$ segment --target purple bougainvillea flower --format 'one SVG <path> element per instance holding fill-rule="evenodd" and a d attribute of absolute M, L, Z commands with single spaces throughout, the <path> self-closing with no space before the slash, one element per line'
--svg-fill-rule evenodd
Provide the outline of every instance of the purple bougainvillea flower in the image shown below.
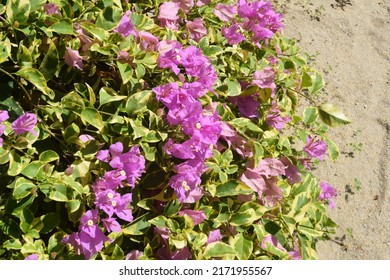
<path fill-rule="evenodd" d="M 261 160 L 261 161 L 257 166 L 253 168 L 253 162 L 250 162 L 246 165 L 254 172 L 256 172 L 268 178 L 281 175 L 285 175 L 285 171 L 286 167 L 285 166 L 280 160 L 273 158 L 266 158 Z"/>
<path fill-rule="evenodd" d="M 288 157 L 284 157 L 279 160 L 285 165 L 286 169 L 285 170 L 285 175 L 287 178 L 289 184 L 293 184 L 301 182 L 301 173 L 299 172 L 299 168 L 291 163 L 291 162 Z"/>
<path fill-rule="evenodd" d="M 6 125 L 0 124 L 0 147 L 3 145 L 3 138 L 1 138 L 1 136 L 2 136 L 4 132 L 6 127 L 4 126 Z"/>
<path fill-rule="evenodd" d="M 227 5 L 218 3 L 215 7 L 214 12 L 215 15 L 221 20 L 226 22 L 231 21 L 235 18 L 234 17 L 237 13 L 237 6 L 235 5 Z"/>
<path fill-rule="evenodd" d="M 90 48 L 96 41 L 94 41 L 88 37 L 88 35 L 79 23 L 75 23 L 74 27 L 80 41 L 82 50 L 83 51 L 85 52 L 89 50 Z"/>
<path fill-rule="evenodd" d="M 265 250 L 266 248 L 266 243 L 267 243 L 275 247 L 281 251 L 283 252 L 287 252 L 287 250 L 285 249 L 274 235 L 269 234 L 264 237 L 260 246 L 261 248 Z"/>
<path fill-rule="evenodd" d="M 252 42 L 256 44 L 263 40 L 266 40 L 272 38 L 274 34 L 271 30 L 262 26 L 258 24 L 255 24 L 251 29 L 253 35 L 252 36 Z"/>
<path fill-rule="evenodd" d="M 180 70 L 178 66 L 180 63 L 181 58 L 180 55 L 179 55 L 182 49 L 182 45 L 179 42 L 170 40 L 164 40 L 157 44 L 157 49 L 160 55 L 159 56 L 157 60 L 157 63 L 158 67 L 163 68 L 170 68 L 176 75 L 179 74 Z"/>
<path fill-rule="evenodd" d="M 75 232 L 71 234 L 64 237 L 61 242 L 67 244 L 71 245 L 74 249 L 75 253 L 79 255 L 83 254 L 83 247 L 81 246 L 81 242 L 79 236 L 79 232 Z"/>
<path fill-rule="evenodd" d="M 81 70 L 82 70 L 83 66 L 83 59 L 80 55 L 78 50 L 74 50 L 68 47 L 66 47 L 65 56 L 65 63 L 70 66 L 73 67 L 75 67 Z"/>
<path fill-rule="evenodd" d="M 140 150 L 138 146 L 133 146 L 128 152 L 121 155 L 120 157 L 123 164 L 123 171 L 125 171 L 127 179 L 128 184 L 133 188 L 134 188 L 136 181 L 143 175 L 141 174 L 145 172 L 145 163 L 146 163 L 145 159 L 143 155 L 141 155 Z"/>
<path fill-rule="evenodd" d="M 240 136 L 237 132 L 230 128 L 228 124 L 225 122 L 221 122 L 220 121 L 222 130 L 221 133 L 221 138 L 227 142 L 228 146 L 229 147 L 233 147 L 236 152 L 242 157 L 252 157 L 253 155 L 252 148 L 250 144 L 244 137 Z"/>
<path fill-rule="evenodd" d="M 95 139 L 95 138 L 88 134 L 83 134 L 79 136 L 79 140 L 84 143 L 86 143 Z"/>
<path fill-rule="evenodd" d="M 155 51 L 156 51 L 159 41 L 158 37 L 157 37 L 150 33 L 142 30 L 137 32 L 138 41 L 142 50 Z"/>
<path fill-rule="evenodd" d="M 8 118 L 9 120 L 9 116 L 8 111 L 4 110 L 0 110 L 0 123 L 1 123 L 7 120 Z"/>
<path fill-rule="evenodd" d="M 161 6 L 160 5 L 158 18 L 160 23 L 160 26 L 165 27 L 167 27 L 173 30 L 177 30 L 178 29 L 177 24 L 178 18 L 179 20 L 178 12 L 180 7 L 179 4 L 172 2 L 168 1 L 170 2 L 164 2 Z"/>
<path fill-rule="evenodd" d="M 333 198 L 337 196 L 337 190 L 325 182 L 320 182 L 321 192 L 318 198 L 321 200 L 326 200 L 330 203 L 329 204 L 330 209 L 333 209 L 335 205 L 332 199 Z"/>
<path fill-rule="evenodd" d="M 134 35 L 135 36 L 137 35 L 134 29 L 134 25 L 131 21 L 130 16 L 131 12 L 130 11 L 126 11 L 124 15 L 122 17 L 116 30 L 114 30 L 122 36 L 122 37 L 126 37 L 130 35 Z"/>
<path fill-rule="evenodd" d="M 125 256 L 125 260 L 138 260 L 144 255 L 142 251 L 137 250 L 133 250 L 131 251 Z"/>
<path fill-rule="evenodd" d="M 186 13 L 188 13 L 190 10 L 194 5 L 194 0 L 173 0 L 173 2 L 178 4 L 181 9 Z"/>
<path fill-rule="evenodd" d="M 281 116 L 281 111 L 278 109 L 276 101 L 275 100 L 272 104 L 272 106 L 267 115 L 266 120 L 267 125 L 271 126 L 278 130 L 282 130 L 284 128 L 285 124 L 292 120 L 291 119 L 291 118 L 287 116 Z"/>
<path fill-rule="evenodd" d="M 324 156 L 327 150 L 327 145 L 325 141 L 316 141 L 315 138 L 310 137 L 312 136 L 307 136 L 306 143 L 306 144 L 303 150 L 311 157 L 318 158 L 316 159 L 323 160 L 324 158 Z"/>
<path fill-rule="evenodd" d="M 256 167 L 253 166 L 255 162 L 251 161 L 247 162 L 247 167 L 244 173 L 241 175 L 240 180 L 247 185 L 257 192 L 260 198 L 264 205 L 274 206 L 276 202 L 282 198 L 282 190 L 276 185 L 277 180 L 276 176 L 285 175 L 285 168 L 284 164 L 280 161 L 276 159 L 272 158 L 266 158 L 261 161 Z"/>
<path fill-rule="evenodd" d="M 245 40 L 245 36 L 238 32 L 240 28 L 240 25 L 236 23 L 227 28 L 225 27 L 222 28 L 222 35 L 227 39 L 228 43 L 228 44 L 233 45 L 238 44 L 244 40 Z"/>
<path fill-rule="evenodd" d="M 220 229 L 215 229 L 217 230 L 210 231 L 209 234 L 208 238 L 207 243 L 208 244 L 219 241 L 223 238 L 222 237 L 220 231 Z"/>
<path fill-rule="evenodd" d="M 210 4 L 211 0 L 198 0 L 196 3 L 197 6 L 200 7 L 204 5 L 206 5 Z"/>
<path fill-rule="evenodd" d="M 194 21 L 187 21 L 186 26 L 188 29 L 190 33 L 190 38 L 194 40 L 195 42 L 199 42 L 201 38 L 203 38 L 206 34 L 207 36 L 207 30 L 203 24 L 203 19 L 199 18 L 195 18 Z"/>
<path fill-rule="evenodd" d="M 106 218 L 101 220 L 105 229 L 109 232 L 121 232 L 121 230 L 122 230 L 120 225 L 117 221 L 116 219 L 111 217 L 112 218 Z"/>
<path fill-rule="evenodd" d="M 266 186 L 264 191 L 260 197 L 259 200 L 260 201 L 262 205 L 264 205 L 268 207 L 274 207 L 283 197 L 283 192 L 281 188 L 277 185 L 277 179 L 276 177 L 272 177 L 265 180 Z"/>
<path fill-rule="evenodd" d="M 240 113 L 243 117 L 252 118 L 259 118 L 260 115 L 258 110 L 259 108 L 258 94 L 253 94 L 253 95 L 247 96 L 241 96 L 229 97 L 229 99 L 232 103 L 233 105 L 237 106 L 240 112 Z"/>
<path fill-rule="evenodd" d="M 100 228 L 96 226 L 95 229 L 94 237 L 91 237 L 91 235 L 83 231 L 79 231 L 79 236 L 80 244 L 82 248 L 82 252 L 87 259 L 90 259 L 92 256 L 101 251 L 104 245 L 104 242 L 111 240 L 106 236 L 104 234 L 100 229 Z"/>
<path fill-rule="evenodd" d="M 299 247 L 297 246 L 294 251 L 289 251 L 288 253 L 290 256 L 292 260 L 301 260 L 301 253 Z"/>
<path fill-rule="evenodd" d="M 89 210 L 81 217 L 80 221 L 79 232 L 75 232 L 69 235 L 62 239 L 63 243 L 69 244 L 74 247 L 75 252 L 79 255 L 82 254 L 88 259 L 89 259 L 103 248 L 104 243 L 110 239 L 106 237 L 97 224 L 98 220 L 98 210 Z"/>
<path fill-rule="evenodd" d="M 39 255 L 37 254 L 32 254 L 28 256 L 23 260 L 38 260 L 39 259 Z"/>
<path fill-rule="evenodd" d="M 50 15 L 54 15 L 56 14 L 61 15 L 61 13 L 58 6 L 56 4 L 50 3 L 48 3 L 44 5 L 44 7 L 46 14 Z"/>
<path fill-rule="evenodd" d="M 204 211 L 200 210 L 197 210 L 185 209 L 178 212 L 178 214 L 182 216 L 187 215 L 193 220 L 193 222 L 194 226 L 198 225 L 206 219 L 206 215 L 205 215 Z"/>
<path fill-rule="evenodd" d="M 12 128 L 17 135 L 22 134 L 26 132 L 30 132 L 35 135 L 37 135 L 35 131 L 33 130 L 37 123 L 37 117 L 35 114 L 31 113 L 26 113 L 21 116 L 17 118 L 13 123 L 12 121 Z"/>
<path fill-rule="evenodd" d="M 164 105 L 171 107 L 170 105 L 174 102 L 175 102 L 175 98 L 179 93 L 179 88 L 177 83 L 176 82 L 173 82 L 155 87 L 151 90 L 156 94 L 156 99 L 164 103 Z"/>
<path fill-rule="evenodd" d="M 180 92 L 168 107 L 169 111 L 167 117 L 168 122 L 172 125 L 177 125 L 181 124 L 191 116 L 197 116 L 201 114 L 202 110 L 202 106 L 200 102 L 196 101 L 193 97 L 188 94 L 183 93 L 185 92 Z"/>
<path fill-rule="evenodd" d="M 275 73 L 272 67 L 265 67 L 264 69 L 255 71 L 253 75 L 252 85 L 257 85 L 257 86 L 263 89 L 268 88 L 275 90 L 276 86 L 274 82 L 275 78 Z"/>

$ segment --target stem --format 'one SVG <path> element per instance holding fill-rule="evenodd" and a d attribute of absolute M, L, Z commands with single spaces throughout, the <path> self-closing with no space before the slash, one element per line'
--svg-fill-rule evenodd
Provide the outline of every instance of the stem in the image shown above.
<path fill-rule="evenodd" d="M 317 106 L 316 100 L 315 102 L 311 97 L 310 97 L 301 92 L 291 88 L 288 88 L 288 90 L 290 90 L 300 95 L 308 100 L 316 106 Z"/>
<path fill-rule="evenodd" d="M 24 92 L 27 95 L 29 103 L 32 104 L 32 98 L 30 94 L 20 82 L 8 72 L 4 70 L 1 68 L 0 67 L 0 71 L 11 78 L 14 82 L 16 82 L 19 86 Z"/>

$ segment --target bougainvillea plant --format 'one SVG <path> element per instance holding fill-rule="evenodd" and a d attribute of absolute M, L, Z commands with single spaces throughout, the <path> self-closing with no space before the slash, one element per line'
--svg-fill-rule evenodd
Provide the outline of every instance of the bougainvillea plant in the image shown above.
<path fill-rule="evenodd" d="M 87 0 L 2 0 L 0 7 L 0 259 L 317 259 L 316 244 L 333 233 L 336 225 L 327 215 L 337 191 L 326 182 L 312 175 L 312 170 L 325 158 L 336 159 L 339 153 L 336 145 L 327 136 L 328 127 L 350 122 L 333 104 L 316 104 L 324 85 L 321 75 L 309 66 L 294 41 L 283 36 L 283 18 L 268 1 L 254 0 L 225 1 L 195 0 L 151 1 Z"/>

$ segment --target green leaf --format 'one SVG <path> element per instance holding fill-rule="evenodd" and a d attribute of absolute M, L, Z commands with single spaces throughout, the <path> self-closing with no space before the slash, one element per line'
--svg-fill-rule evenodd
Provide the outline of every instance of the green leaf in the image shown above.
<path fill-rule="evenodd" d="M 323 236 L 324 234 L 324 232 L 313 228 L 304 226 L 298 225 L 298 232 L 306 236 L 311 240 L 315 239 L 313 238 L 318 238 Z"/>
<path fill-rule="evenodd" d="M 147 213 L 142 216 L 141 216 L 136 219 L 127 227 L 123 228 L 122 232 L 126 235 L 143 235 L 149 228 L 151 224 L 148 222 L 149 218 L 149 214 Z"/>
<path fill-rule="evenodd" d="M 70 188 L 63 184 L 56 183 L 56 184 L 51 185 L 48 197 L 53 200 L 55 201 L 62 202 L 66 202 L 72 200 L 74 197 L 74 193 L 71 188 Z M 41 188 L 42 184 L 40 187 Z"/>
<path fill-rule="evenodd" d="M 4 164 L 8 162 L 9 162 L 10 158 L 10 154 L 9 156 L 10 151 L 8 150 L 3 149 L 3 147 L 0 147 L 0 165 Z"/>
<path fill-rule="evenodd" d="M 7 172 L 9 176 L 17 176 L 29 162 L 29 159 L 24 157 L 20 157 L 18 153 L 14 150 L 12 150 L 9 154 L 9 167 L 8 172 Z"/>
<path fill-rule="evenodd" d="M 81 115 L 80 115 L 83 121 L 84 122 L 89 124 L 95 127 L 100 130 L 102 130 L 104 127 L 103 121 L 101 116 L 99 112 L 94 108 L 84 108 L 86 109 L 82 110 Z"/>
<path fill-rule="evenodd" d="M 104 41 L 108 36 L 108 32 L 105 30 L 101 28 L 94 26 L 96 25 L 90 22 L 84 21 L 85 22 L 81 22 L 80 24 L 84 30 L 92 35 L 100 41 Z"/>
<path fill-rule="evenodd" d="M 65 207 L 67 208 L 68 214 L 69 219 L 73 222 L 79 222 L 80 219 L 83 214 L 84 214 L 85 210 L 85 205 L 83 204 L 78 200 L 70 200 L 65 203 Z"/>
<path fill-rule="evenodd" d="M 223 53 L 224 52 L 223 48 L 219 47 L 221 46 L 212 45 L 208 47 L 203 50 L 204 55 L 208 56 L 208 57 L 212 56 L 216 56 Z"/>
<path fill-rule="evenodd" d="M 49 239 L 47 249 L 49 254 L 54 258 L 56 258 L 53 256 L 56 256 L 58 252 L 60 252 L 66 245 L 60 241 L 65 237 L 63 232 L 55 232 Z"/>
<path fill-rule="evenodd" d="M 9 250 L 20 250 L 22 247 L 22 243 L 17 239 L 10 239 L 6 241 L 5 241 L 2 246 L 5 248 Z"/>
<path fill-rule="evenodd" d="M 233 248 L 226 244 L 222 242 L 214 242 L 207 245 L 204 252 L 204 256 L 207 258 L 220 258 L 228 256 L 235 256 L 237 253 Z"/>
<path fill-rule="evenodd" d="M 255 132 L 262 132 L 264 131 L 250 120 L 246 118 L 242 118 L 242 117 L 240 118 L 236 118 L 228 123 L 230 124 L 236 128 L 237 130 L 242 131 L 243 131 L 244 134 L 246 130 L 249 130 Z"/>
<path fill-rule="evenodd" d="M 315 73 L 315 74 L 311 76 L 312 85 L 307 89 L 312 93 L 315 93 L 322 89 L 325 85 L 325 83 L 322 77 L 319 73 Z"/>
<path fill-rule="evenodd" d="M 28 208 L 24 208 L 22 212 L 20 218 L 20 229 L 25 233 L 27 233 L 32 227 L 33 220 L 34 218 L 34 214 Z"/>
<path fill-rule="evenodd" d="M 13 24 L 16 20 L 19 24 L 26 23 L 29 17 L 30 12 L 31 8 L 30 1 L 28 0 L 8 0 L 6 6 L 6 18 Z"/>
<path fill-rule="evenodd" d="M 43 168 L 45 164 L 39 161 L 34 161 L 30 163 L 21 171 L 21 175 L 22 174 L 31 179 L 36 179 L 40 180 L 44 178 L 44 173 Z"/>
<path fill-rule="evenodd" d="M 19 47 L 17 54 L 17 58 L 18 64 L 22 67 L 31 67 L 33 63 L 33 61 L 30 50 L 22 44 L 20 44 Z"/>
<path fill-rule="evenodd" d="M 325 103 L 327 104 L 323 104 L 318 107 L 320 118 L 321 118 L 323 122 L 332 127 L 334 127 L 340 125 L 351 123 L 351 122 L 338 107 L 332 104 L 331 104 Z"/>
<path fill-rule="evenodd" d="M 145 15 L 136 13 L 131 13 L 130 17 L 131 21 L 135 26 L 138 30 L 149 30 L 155 27 L 154 21 L 149 17 Z"/>
<path fill-rule="evenodd" d="M 40 217 L 40 221 L 41 220 L 43 224 L 43 228 L 40 231 L 40 232 L 45 234 L 49 233 L 59 225 L 61 218 L 60 214 L 57 212 L 50 212 Z"/>
<path fill-rule="evenodd" d="M 106 87 L 102 87 L 99 92 L 99 102 L 100 106 L 109 103 L 122 100 L 127 98 L 127 96 L 123 96 L 117 95 L 117 93 L 113 90 L 110 88 Z"/>
<path fill-rule="evenodd" d="M 115 6 L 109 6 L 100 12 L 97 18 L 96 25 L 98 27 L 108 31 L 116 27 L 117 27 L 122 16 L 122 10 L 119 8 Z"/>
<path fill-rule="evenodd" d="M 59 160 L 59 156 L 55 151 L 51 150 L 45 150 L 47 151 L 43 151 L 39 156 L 39 160 L 42 162 L 46 163 L 54 161 Z"/>
<path fill-rule="evenodd" d="M 50 42 L 49 47 L 42 62 L 39 67 L 39 71 L 42 73 L 46 80 L 47 81 L 48 81 L 55 76 L 57 76 L 57 72 L 59 69 L 59 58 L 57 49 L 55 44 L 51 41 Z"/>
<path fill-rule="evenodd" d="M 167 224 L 168 220 L 165 216 L 159 215 L 161 216 L 158 216 L 148 221 L 151 224 L 156 225 L 154 226 L 165 228 L 169 226 Z"/>
<path fill-rule="evenodd" d="M 39 9 L 44 6 L 44 5 L 46 2 L 46 0 L 29 0 L 29 1 L 31 5 L 31 12 L 35 11 Z"/>
<path fill-rule="evenodd" d="M 253 148 L 252 151 L 254 151 L 254 157 L 253 155 L 254 163 L 254 167 L 256 167 L 261 161 L 264 155 L 264 150 L 261 144 L 257 142 L 251 140 L 250 143 Z"/>
<path fill-rule="evenodd" d="M 237 256 L 239 260 L 248 260 L 250 257 L 252 253 L 253 249 L 253 243 L 250 239 L 244 238 L 246 237 L 242 234 L 244 233 L 239 233 L 239 234 L 235 236 L 232 242 L 233 247 L 237 253 Z"/>
<path fill-rule="evenodd" d="M 301 88 L 308 88 L 312 86 L 312 81 L 311 77 L 307 72 L 303 72 L 302 75 Z"/>
<path fill-rule="evenodd" d="M 64 19 L 61 19 L 57 22 L 52 25 L 48 28 L 48 31 L 55 32 L 59 34 L 75 35 L 74 34 L 73 26 L 71 20 L 67 18 L 62 18 Z"/>
<path fill-rule="evenodd" d="M 116 64 L 118 67 L 120 75 L 121 73 L 122 82 L 124 85 L 128 83 L 133 77 L 134 70 L 130 65 L 130 64 L 123 62 L 117 61 Z"/>
<path fill-rule="evenodd" d="M 334 162 L 336 161 L 340 154 L 339 148 L 338 147 L 336 143 L 329 139 L 325 139 L 327 145 L 327 149 L 330 157 Z"/>
<path fill-rule="evenodd" d="M 228 91 L 227 96 L 237 96 L 241 94 L 241 87 L 239 83 L 235 80 L 231 79 L 226 79 L 225 82 L 228 88 Z"/>
<path fill-rule="evenodd" d="M 54 92 L 47 87 L 46 79 L 45 78 L 43 74 L 38 70 L 34 68 L 28 67 L 24 67 L 15 73 L 15 74 L 30 82 L 31 83 L 39 90 L 50 98 L 52 99 L 54 96 Z"/>
<path fill-rule="evenodd" d="M 164 214 L 169 217 L 171 217 L 177 214 L 179 211 L 182 205 L 181 204 L 178 200 L 179 199 L 175 199 L 168 202 L 164 209 Z"/>
<path fill-rule="evenodd" d="M 149 101 L 152 95 L 152 91 L 148 90 L 143 90 L 145 91 L 138 92 L 134 94 L 129 97 L 126 103 L 126 112 L 127 112 L 129 116 L 137 114 L 140 110 L 144 109 Z"/>
<path fill-rule="evenodd" d="M 215 196 L 219 197 L 234 196 L 241 194 L 242 195 L 248 195 L 253 193 L 253 189 L 241 183 L 237 180 L 230 180 L 225 183 L 221 184 L 216 187 L 216 191 Z"/>
<path fill-rule="evenodd" d="M 11 50 L 12 48 L 10 40 L 7 38 L 6 37 L 4 41 L 0 41 L 0 64 L 8 60 L 10 53 L 11 55 Z"/>
<path fill-rule="evenodd" d="M 314 123 L 317 119 L 319 114 L 318 113 L 318 109 L 315 107 L 313 107 L 309 106 L 308 108 L 307 106 L 303 112 L 303 119 L 304 123 L 308 125 L 309 124 Z"/>
<path fill-rule="evenodd" d="M 13 193 L 13 197 L 17 200 L 20 200 L 25 197 L 35 192 L 37 188 L 37 186 L 32 182 L 22 177 L 16 178 L 15 185 Z"/>
<path fill-rule="evenodd" d="M 111 257 L 112 260 L 123 260 L 124 258 L 124 253 L 120 246 L 117 244 L 116 243 L 112 254 Z"/>
<path fill-rule="evenodd" d="M 19 228 L 19 225 L 13 220 L 9 218 L 10 219 L 3 219 L 3 217 L 0 221 L 0 232 L 3 232 L 4 234 L 12 237 L 18 239 L 20 238 L 21 232 Z"/>
<path fill-rule="evenodd" d="M 246 211 L 242 212 L 241 211 L 232 215 L 230 220 L 230 224 L 236 226 L 248 226 L 252 224 L 254 224 L 252 223 L 261 217 L 259 217 L 257 216 L 255 210 L 251 209 L 247 209 Z"/>

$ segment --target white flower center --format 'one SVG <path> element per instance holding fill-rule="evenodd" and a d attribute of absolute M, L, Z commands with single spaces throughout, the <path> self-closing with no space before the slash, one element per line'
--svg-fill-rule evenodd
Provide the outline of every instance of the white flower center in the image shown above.
<path fill-rule="evenodd" d="M 89 226 L 93 226 L 93 224 L 94 224 L 92 220 L 88 220 L 87 225 Z"/>

